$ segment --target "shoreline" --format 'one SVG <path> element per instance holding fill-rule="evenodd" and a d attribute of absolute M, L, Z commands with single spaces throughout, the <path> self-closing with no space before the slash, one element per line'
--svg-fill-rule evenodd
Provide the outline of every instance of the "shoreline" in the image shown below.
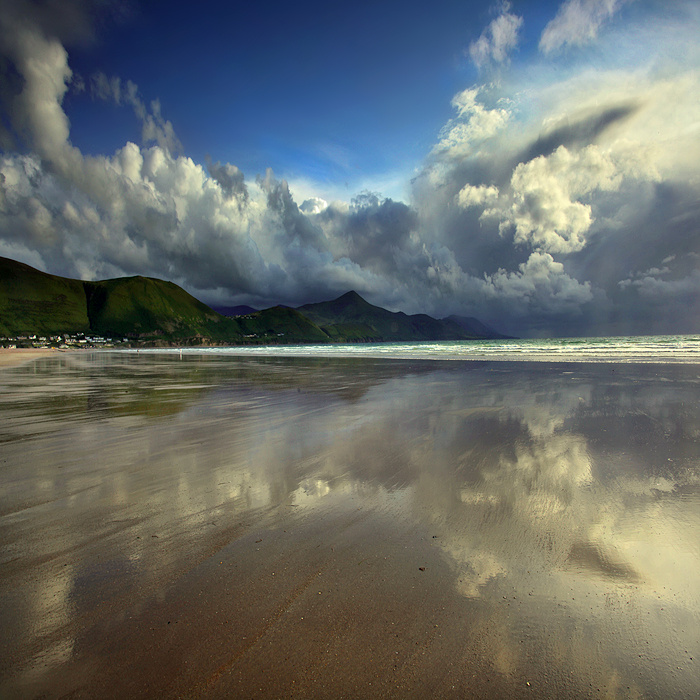
<path fill-rule="evenodd" d="M 158 348 L 120 349 L 115 351 L 128 353 L 138 351 L 148 354 L 179 355 L 205 355 L 223 357 L 253 358 L 257 357 L 311 359 L 315 358 L 330 359 L 353 359 L 421 361 L 542 363 L 549 364 L 575 363 L 580 365 L 593 364 L 627 365 L 631 364 L 700 365 L 700 355 L 696 351 L 672 350 L 657 352 L 640 349 L 620 349 L 604 352 L 568 348 L 560 353 L 538 348 L 515 351 L 501 348 L 488 351 L 481 349 L 464 352 L 451 348 L 447 341 L 443 349 L 434 349 L 440 342 L 426 344 L 415 343 L 339 345 L 335 346 L 298 345 L 280 346 L 209 346 Z"/>
<path fill-rule="evenodd" d="M 0 348 L 0 369 L 18 366 L 30 361 L 43 357 L 48 357 L 64 351 L 56 349 L 42 348 Z"/>
<path fill-rule="evenodd" d="M 156 354 L 169 355 L 193 355 L 247 358 L 259 357 L 276 358 L 314 358 L 328 360 L 334 358 L 377 359 L 417 361 L 519 362 L 553 364 L 600 364 L 623 365 L 635 364 L 674 365 L 700 365 L 700 334 L 673 336 L 648 336 L 565 339 L 511 339 L 503 341 L 410 341 L 370 343 L 288 344 L 260 345 L 181 345 L 142 347 L 91 346 L 59 348 L 24 348 L 0 349 L 0 367 L 16 365 L 43 356 L 52 351 L 66 352 L 77 351 Z"/>

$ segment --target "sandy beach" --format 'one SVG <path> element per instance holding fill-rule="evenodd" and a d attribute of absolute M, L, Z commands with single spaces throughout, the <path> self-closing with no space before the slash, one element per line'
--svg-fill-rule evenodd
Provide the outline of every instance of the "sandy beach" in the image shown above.
<path fill-rule="evenodd" d="M 59 351 L 47 349 L 25 348 L 0 348 L 0 368 L 14 366 L 36 359 L 49 356 L 49 355 Z"/>
<path fill-rule="evenodd" d="M 3 478 L 0 493 L 0 697 L 151 697 L 450 698 L 531 697 L 688 698 L 700 693 L 700 601 L 700 442 L 697 366 L 362 361 L 39 352 L 40 359 L 0 372 L 0 424 Z"/>

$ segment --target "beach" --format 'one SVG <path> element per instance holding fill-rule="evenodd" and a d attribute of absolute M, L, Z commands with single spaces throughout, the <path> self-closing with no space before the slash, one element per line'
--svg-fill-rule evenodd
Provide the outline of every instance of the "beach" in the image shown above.
<path fill-rule="evenodd" d="M 53 350 L 39 348 L 0 348 L 0 368 L 4 367 L 15 366 L 42 357 L 46 357 L 48 353 L 57 352 Z"/>
<path fill-rule="evenodd" d="M 686 698 L 700 694 L 700 365 L 430 361 L 363 358 L 226 357 L 218 355 L 40 351 L 34 360 L 0 368 L 0 431 L 3 476 L 0 493 L 0 697 L 142 697 L 459 698 L 537 697 Z"/>

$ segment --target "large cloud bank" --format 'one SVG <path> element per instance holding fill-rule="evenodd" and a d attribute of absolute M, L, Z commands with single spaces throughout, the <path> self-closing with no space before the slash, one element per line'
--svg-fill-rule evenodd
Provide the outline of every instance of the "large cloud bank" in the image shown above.
<path fill-rule="evenodd" d="M 49 20 L 52 3 L 14 2 L 0 17 L 0 50 L 3 60 L 0 177 L 0 253 L 54 273 L 87 279 L 142 274 L 171 279 L 208 303 L 293 304 L 329 299 L 353 288 L 375 303 L 408 312 L 474 315 L 518 335 L 697 331 L 700 317 L 700 138 L 700 78 L 697 43 L 699 13 L 693 4 L 678 3 L 674 15 L 655 25 L 641 17 L 621 30 L 614 22 L 628 3 L 567 0 L 543 30 L 538 53 L 524 70 L 509 66 L 509 56 L 517 49 L 523 20 L 507 4 L 467 51 L 479 66 L 496 65 L 499 79 L 468 88 L 453 98 L 454 113 L 414 181 L 409 205 L 365 191 L 348 202 L 295 201 L 286 182 L 271 172 L 247 177 L 233 164 L 209 161 L 202 165 L 183 154 L 172 123 L 163 118 L 158 100 L 147 101 L 133 82 L 99 72 L 83 81 L 72 73 L 67 50 L 68 32 L 89 34 L 91 4 L 65 3 L 75 19 L 64 26 Z M 105 99 L 132 110 L 142 126 L 140 144 L 128 142 L 111 155 L 88 156 L 73 145 L 64 100 L 70 90 L 81 99 Z M 603 61 L 581 54 L 595 40 L 619 48 Z M 656 47 L 652 55 L 635 53 L 635 46 Z M 563 61 L 553 80 L 552 61 Z"/>

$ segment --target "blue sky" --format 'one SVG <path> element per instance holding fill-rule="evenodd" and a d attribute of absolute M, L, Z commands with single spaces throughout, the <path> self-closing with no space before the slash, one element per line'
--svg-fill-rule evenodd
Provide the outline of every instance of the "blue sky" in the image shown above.
<path fill-rule="evenodd" d="M 700 318 L 699 6 L 691 0 L 569 0 L 545 2 L 321 3 L 149 2 L 98 0 L 0 0 L 0 105 L 0 253 L 56 274 L 89 279 L 141 274 L 170 279 L 211 304 L 292 305 L 332 298 L 350 289 L 391 310 L 476 316 L 508 333 L 530 335 L 697 332 Z"/>
<path fill-rule="evenodd" d="M 98 65 L 106 75 L 128 77 L 141 87 L 144 99 L 160 99 L 165 117 L 175 124 L 185 152 L 200 163 L 208 153 L 213 159 L 231 162 L 252 175 L 270 168 L 288 181 L 312 179 L 322 188 L 352 195 L 374 180 L 405 179 L 405 173 L 419 167 L 451 112 L 450 101 L 455 92 L 479 76 L 464 51 L 492 14 L 486 6 L 478 7 L 462 2 L 446 1 L 437 3 L 360 2 L 347 5 L 323 2 L 276 4 L 210 2 L 203 13 L 193 13 L 189 3 L 151 2 L 133 7 L 129 20 L 111 24 L 96 43 L 74 53 L 73 70 L 89 77 Z M 73 142 L 84 151 L 97 154 L 114 151 L 128 139 L 138 139 L 139 124 L 115 113 L 113 107 L 87 99 L 74 99 L 67 110 L 73 126 Z M 405 182 L 397 188 L 405 197 Z M 106 118 L 110 131 L 100 128 Z"/>

